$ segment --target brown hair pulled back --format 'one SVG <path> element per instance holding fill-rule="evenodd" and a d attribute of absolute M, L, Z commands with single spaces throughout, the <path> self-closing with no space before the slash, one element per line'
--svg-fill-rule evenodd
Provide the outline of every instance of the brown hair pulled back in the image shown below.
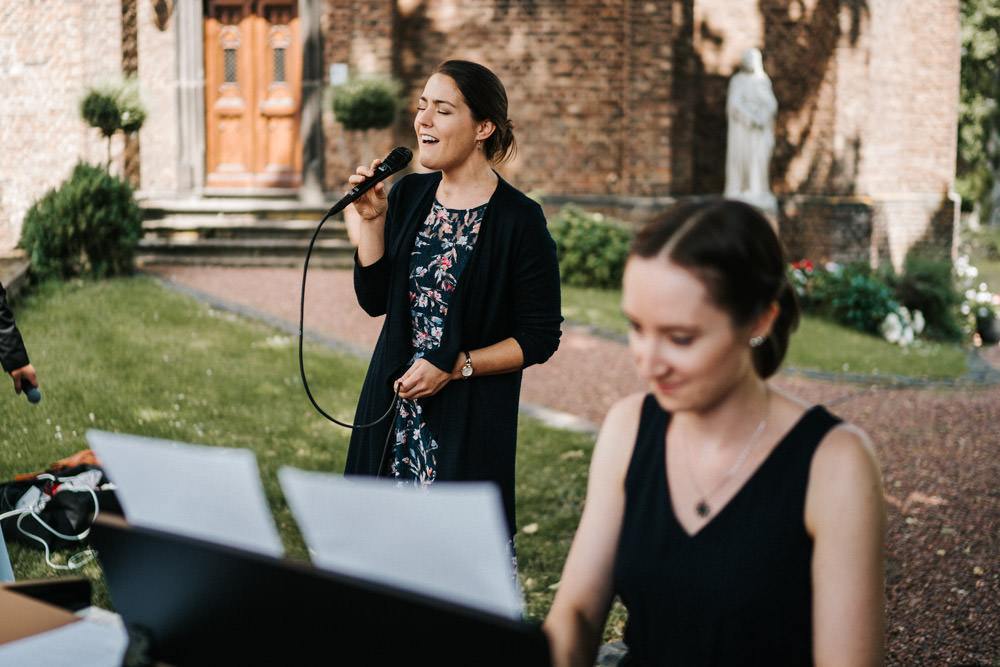
<path fill-rule="evenodd" d="M 511 159 L 516 153 L 516 142 L 513 131 L 513 124 L 508 117 L 508 100 L 505 88 L 499 78 L 490 70 L 484 66 L 470 61 L 453 59 L 442 63 L 436 68 L 435 73 L 443 74 L 453 79 L 462 94 L 476 121 L 490 120 L 496 129 L 483 143 L 483 149 L 488 161 L 499 163 Z"/>
<path fill-rule="evenodd" d="M 790 336 L 799 322 L 799 307 L 795 292 L 787 278 L 787 261 L 784 249 L 770 223 L 756 208 L 736 200 L 714 198 L 683 202 L 662 213 L 641 228 L 632 243 L 629 255 L 650 259 L 662 254 L 665 259 L 694 273 L 705 285 L 714 303 L 729 314 L 734 326 L 745 326 L 753 322 L 774 302 L 779 305 L 779 314 L 765 343 L 753 349 L 753 361 L 758 374 L 765 379 L 777 371 L 787 351 Z"/>

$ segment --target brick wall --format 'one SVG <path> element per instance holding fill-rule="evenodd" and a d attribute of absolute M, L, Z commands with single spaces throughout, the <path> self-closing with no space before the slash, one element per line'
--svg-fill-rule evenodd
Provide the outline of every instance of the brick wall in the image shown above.
<path fill-rule="evenodd" d="M 948 247 L 940 222 L 954 174 L 958 60 L 958 0 L 831 2 L 825 0 L 736 2 L 729 0 L 658 1 L 542 0 L 515 2 L 500 0 L 399 0 L 392 11 L 382 4 L 359 13 L 343 0 L 328 0 L 327 62 L 350 62 L 354 68 L 389 66 L 404 81 L 411 102 L 392 136 L 378 135 L 372 156 L 398 143 L 412 144 L 412 104 L 432 67 L 449 56 L 477 60 L 495 69 L 507 86 L 519 144 L 519 157 L 501 171 L 518 186 L 564 197 L 661 198 L 718 193 L 723 190 L 726 130 L 725 101 L 728 82 L 746 47 L 760 47 L 779 102 L 771 185 L 779 197 L 832 197 L 827 213 L 830 220 L 848 220 L 841 210 L 844 196 L 873 202 L 866 216 L 884 226 L 884 239 L 878 239 L 874 222 L 865 234 L 836 234 L 846 244 L 833 252 L 899 264 L 911 244 L 935 239 Z M 814 224 L 822 218 L 813 199 L 806 219 L 786 218 L 796 206 L 784 207 L 785 227 Z M 359 58 L 357 25 L 376 33 L 376 40 L 364 40 L 367 63 Z M 830 230 L 802 230 L 798 239 L 821 238 Z M 328 146 L 327 164 L 339 166 L 335 151 Z M 328 136 L 339 136 L 335 121 L 327 119 Z"/>
<path fill-rule="evenodd" d="M 913 243 L 949 244 L 950 190 L 954 172 L 958 86 L 958 0 L 859 0 L 855 2 L 759 0 L 378 0 L 360 4 L 345 0 L 320 1 L 324 78 L 334 63 L 346 63 L 352 73 L 392 73 L 404 83 L 408 105 L 394 128 L 363 136 L 342 132 L 324 101 L 324 188 L 337 194 L 357 162 L 381 156 L 397 144 L 413 146 L 413 105 L 430 71 L 445 57 L 465 57 L 494 68 L 507 86 L 519 149 L 517 159 L 501 168 L 503 175 L 522 188 L 634 210 L 644 217 L 675 197 L 720 193 L 723 187 L 726 131 L 725 98 L 728 81 L 745 48 L 759 46 L 779 104 L 771 184 L 782 202 L 782 227 L 800 241 L 828 244 L 830 223 L 866 219 L 862 231 L 835 235 L 849 245 L 828 250 L 834 255 L 853 254 L 898 264 Z M 0 161 L 0 249 L 10 246 L 29 203 L 63 179 L 79 156 L 93 162 L 104 160 L 104 141 L 78 118 L 77 104 L 84 85 L 121 66 L 122 0 L 47 0 L 43 2 L 4 2 L 0 8 L 0 80 L 7 101 L 0 109 L 0 131 L 6 150 Z M 178 190 L 179 133 L 177 88 L 191 82 L 177 82 L 179 36 L 174 20 L 157 28 L 152 16 L 154 2 L 135 1 L 139 74 L 150 114 L 141 133 L 141 189 L 152 194 Z M 847 200 L 870 206 L 866 215 L 842 211 Z"/>
<path fill-rule="evenodd" d="M 396 29 L 396 9 L 393 0 L 374 0 L 363 3 L 348 2 L 343 0 L 325 0 L 321 28 L 323 36 L 324 77 L 328 84 L 330 65 L 347 64 L 350 75 L 363 75 L 370 74 L 393 75 L 400 67 L 394 59 L 394 37 Z M 369 162 L 376 157 L 383 157 L 400 141 L 398 128 L 368 132 L 364 135 L 358 132 L 344 132 L 333 116 L 328 91 L 323 98 L 323 131 L 325 142 L 325 163 L 324 186 L 328 191 L 340 193 L 349 188 L 346 178 L 362 162 Z M 413 145 L 411 133 L 401 143 L 409 146 Z"/>
<path fill-rule="evenodd" d="M 78 159 L 98 164 L 106 159 L 106 141 L 80 118 L 78 107 L 85 86 L 119 70 L 121 58 L 121 8 L 119 3 L 100 0 L 47 0 L 43 2 L 12 1 L 0 3 L 0 88 L 3 92 L 3 102 L 0 106 L 0 206 L 0 251 L 9 249 L 17 242 L 24 214 L 35 200 L 67 177 Z M 119 142 L 115 147 L 115 155 L 122 149 Z"/>
<path fill-rule="evenodd" d="M 958 74 L 959 63 L 958 0 L 925 0 L 903 3 L 887 0 L 848 3 L 813 1 L 797 3 L 762 0 L 754 17 L 726 0 L 697 0 L 695 40 L 703 70 L 699 88 L 695 191 L 720 192 L 724 179 L 719 160 L 725 153 L 725 85 L 744 47 L 761 47 L 779 106 L 771 177 L 774 191 L 783 200 L 781 228 L 792 246 L 809 255 L 890 262 L 899 268 L 911 246 L 920 245 L 947 252 L 952 247 L 953 205 L 949 198 L 954 176 L 957 133 Z M 859 229 L 843 229 L 855 220 Z"/>
<path fill-rule="evenodd" d="M 330 25 L 327 29 L 326 65 L 348 56 L 353 67 L 364 71 L 369 63 L 391 64 L 407 90 L 408 105 L 392 138 L 413 146 L 412 120 L 415 100 L 431 70 L 445 58 L 457 57 L 478 61 L 494 70 L 506 85 L 519 148 L 517 159 L 501 168 L 504 175 L 522 188 L 573 194 L 664 194 L 671 188 L 671 146 L 685 143 L 674 139 L 673 70 L 674 2 L 621 3 L 596 0 L 535 0 L 527 2 L 484 0 L 399 0 L 391 17 L 395 20 L 394 40 L 383 43 L 384 21 L 391 15 L 377 3 L 359 15 L 352 2 L 328 2 Z M 344 44 L 345 34 L 360 21 L 377 33 L 376 45 L 390 44 L 386 54 L 364 39 L 366 62 Z M 327 149 L 327 165 L 337 164 L 337 156 Z"/>

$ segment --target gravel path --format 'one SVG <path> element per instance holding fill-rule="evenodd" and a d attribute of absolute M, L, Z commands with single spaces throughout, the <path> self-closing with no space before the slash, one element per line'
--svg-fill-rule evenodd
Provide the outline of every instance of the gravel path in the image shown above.
<path fill-rule="evenodd" d="M 881 459 L 889 511 L 887 584 L 888 620 L 888 665 L 1000 665 L 1000 442 L 996 426 L 1000 421 L 1000 385 L 916 386 L 835 381 L 782 371 L 773 383 L 814 402 L 825 404 L 842 417 L 861 426 L 871 435 Z M 634 376 L 628 353 L 620 342 L 591 335 L 584 329 L 566 327 L 558 352 L 546 364 L 526 369 L 522 395 L 525 411 L 566 427 L 594 430 L 611 404 L 622 395 L 645 388 Z M 298 325 L 302 269 L 152 266 L 146 270 L 217 305 Z M 308 275 L 305 329 L 362 354 L 371 349 L 382 321 L 364 315 L 354 300 L 350 271 L 314 269 Z M 982 357 L 995 368 L 1000 368 L 1000 348 L 982 350 Z"/>

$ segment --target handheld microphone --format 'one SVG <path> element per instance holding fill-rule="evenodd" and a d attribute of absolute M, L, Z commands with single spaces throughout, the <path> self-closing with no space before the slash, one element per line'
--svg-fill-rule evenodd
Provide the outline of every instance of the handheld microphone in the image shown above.
<path fill-rule="evenodd" d="M 357 185 L 344 196 L 330 211 L 329 215 L 343 209 L 384 179 L 406 167 L 412 158 L 412 152 L 408 148 L 400 146 L 393 149 L 390 153 L 375 169 L 373 175 Z"/>
<path fill-rule="evenodd" d="M 41 399 L 41 393 L 37 387 L 31 385 L 26 381 L 22 381 L 21 388 L 29 402 L 34 404 L 39 402 Z"/>

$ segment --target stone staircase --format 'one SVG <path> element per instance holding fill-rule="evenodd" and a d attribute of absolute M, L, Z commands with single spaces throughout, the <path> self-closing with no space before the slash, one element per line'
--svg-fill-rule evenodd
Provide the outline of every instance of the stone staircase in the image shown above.
<path fill-rule="evenodd" d="M 143 236 L 137 249 L 137 265 L 162 264 L 206 264 L 240 266 L 301 266 L 305 259 L 309 243 L 328 207 L 305 204 L 294 198 L 225 198 L 220 197 L 183 200 L 142 199 L 140 203 L 144 210 Z M 348 236 L 343 214 L 337 214 L 326 221 L 316 239 L 310 258 L 310 267 L 345 268 L 352 266 L 354 247 Z"/>

